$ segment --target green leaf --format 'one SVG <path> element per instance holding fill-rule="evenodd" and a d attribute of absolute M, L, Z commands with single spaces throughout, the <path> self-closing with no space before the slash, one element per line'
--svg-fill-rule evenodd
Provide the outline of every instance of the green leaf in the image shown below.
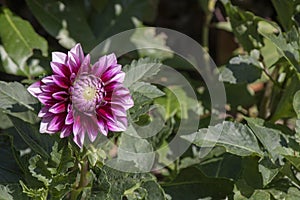
<path fill-rule="evenodd" d="M 259 61 L 258 60 L 260 55 L 258 50 L 252 50 L 249 56 L 246 55 L 244 56 L 239 55 L 239 56 L 232 58 L 227 66 L 228 69 L 232 71 L 233 75 L 236 79 L 237 84 L 238 83 L 251 83 L 255 81 L 261 77 L 262 70 L 261 69 L 261 65 Z"/>
<path fill-rule="evenodd" d="M 252 194 L 250 198 L 245 197 L 239 193 L 235 193 L 234 198 L 234 200 L 270 200 L 271 198 L 270 193 L 266 192 L 268 191 L 260 190 L 255 190 L 253 194 Z"/>
<path fill-rule="evenodd" d="M 271 199 L 271 197 L 269 193 L 265 191 L 261 190 L 256 190 L 252 196 L 251 194 L 250 200 L 260 200 L 264 199 L 262 200 L 267 200 Z"/>
<path fill-rule="evenodd" d="M 173 181 L 168 183 L 163 184 L 163 187 L 166 193 L 172 197 L 172 200 L 193 199 L 199 199 L 207 197 L 211 197 L 211 199 L 225 199 L 227 195 L 229 195 L 232 191 L 233 187 L 232 183 L 228 180 L 224 179 L 220 179 L 208 178 L 196 167 L 188 167 L 190 168 L 183 169 Z"/>
<path fill-rule="evenodd" d="M 136 92 L 132 94 L 132 97 L 134 101 L 134 105 L 130 110 L 131 118 L 134 122 L 138 121 L 141 116 L 146 114 L 150 109 L 150 104 L 151 104 L 153 100 L 152 99 L 145 96 L 140 93 Z"/>
<path fill-rule="evenodd" d="M 39 121 L 39 119 L 34 111 L 34 104 L 37 104 L 37 100 L 31 95 L 29 93 L 23 85 L 17 82 L 11 82 L 7 83 L 7 82 L 0 81 L 0 111 L 1 115 L 3 114 L 16 117 L 25 121 L 33 124 Z"/>
<path fill-rule="evenodd" d="M 286 184 L 286 182 L 280 183 L 282 182 L 277 182 L 278 188 L 276 189 L 274 188 L 266 190 L 271 194 L 271 195 L 274 199 L 279 200 L 285 199 L 286 195 L 286 193 L 285 192 L 289 189 L 287 189 L 283 187 L 282 186 L 281 188 L 282 184 Z"/>
<path fill-rule="evenodd" d="M 300 118 L 300 90 L 298 90 L 295 94 L 293 100 L 293 107 L 297 115 L 297 118 Z"/>
<path fill-rule="evenodd" d="M 171 50 L 166 44 L 167 36 L 163 32 L 156 34 L 155 29 L 156 31 L 156 29 L 152 27 L 149 27 L 145 28 L 137 28 L 132 36 L 131 35 L 130 41 L 134 43 L 138 50 L 139 56 L 142 57 L 149 57 L 162 60 L 166 59 L 174 57 L 173 56 L 173 54 Z"/>
<path fill-rule="evenodd" d="M 0 185 L 0 199 L 3 200 L 13 200 L 12 192 L 9 187 L 2 185 Z"/>
<path fill-rule="evenodd" d="M 13 104 L 18 104 L 27 108 L 28 109 L 33 111 L 35 109 L 30 105 L 38 103 L 37 102 L 37 101 L 33 96 L 29 94 L 23 85 L 17 82 L 12 82 L 8 83 L 1 81 L 0 82 L 0 92 L 1 96 L 0 101 L 0 108 L 6 109 L 14 107 L 13 106 Z"/>
<path fill-rule="evenodd" d="M 25 75 L 34 77 L 38 76 L 43 75 L 47 72 L 46 71 L 40 64 L 41 60 L 45 60 L 47 59 L 46 57 L 42 57 L 42 55 L 39 55 L 38 59 L 34 58 L 34 56 L 33 56 L 28 60 L 27 61 L 27 65 L 26 63 L 25 67 L 18 67 L 18 66 L 9 56 L 2 45 L 0 45 L 0 71 L 7 72 L 5 73 L 24 76 Z M 1 66 L 1 62 L 2 60 L 2 64 Z M 35 54 L 38 55 L 38 53 Z"/>
<path fill-rule="evenodd" d="M 277 105 L 276 109 L 273 115 L 272 116 L 271 121 L 275 122 L 277 120 L 281 118 L 286 118 L 293 117 L 295 116 L 295 112 L 293 106 L 294 96 L 297 91 L 300 90 L 300 80 L 298 75 L 296 74 L 295 74 L 287 81 L 287 85 L 282 94 L 280 100 Z"/>
<path fill-rule="evenodd" d="M 262 156 L 263 152 L 261 151 L 257 140 L 255 136 L 251 130 L 246 126 L 240 123 L 226 122 L 226 121 L 222 124 L 218 124 L 215 126 L 211 126 L 207 129 L 201 129 L 197 132 L 189 135 L 182 136 L 182 138 L 186 140 L 195 144 L 200 147 L 213 147 L 216 145 L 225 147 L 226 151 L 233 154 L 240 156 L 244 156 L 257 155 Z"/>
<path fill-rule="evenodd" d="M 123 31 L 125 31 L 135 27 L 134 21 L 137 19 L 144 22 L 150 22 L 154 20 L 156 12 L 156 8 L 158 4 L 158 0 L 147 0 L 143 1 L 137 0 L 114 0 L 110 1 L 107 1 L 105 6 L 95 14 L 90 16 L 91 18 L 90 23 L 96 36 L 97 36 L 97 41 L 100 42 L 107 38 L 108 38 Z"/>
<path fill-rule="evenodd" d="M 22 190 L 20 185 L 18 184 L 7 184 L 6 186 L 2 185 L 0 185 L 0 200 L 28 200 L 28 199 L 25 194 L 22 193 Z"/>
<path fill-rule="evenodd" d="M 242 161 L 242 172 L 240 173 L 240 177 L 238 181 L 236 181 L 236 185 L 238 190 L 240 191 L 242 195 L 248 197 L 248 198 L 258 189 L 262 189 L 263 187 L 263 179 L 262 175 L 259 171 L 259 165 L 258 167 L 259 158 L 257 157 L 252 156 L 250 157 L 244 157 Z"/>
<path fill-rule="evenodd" d="M 263 58 L 263 60 L 267 68 L 269 68 L 273 66 L 281 57 L 281 56 L 278 51 L 274 43 L 269 40 L 265 38 L 262 40 L 264 41 L 264 45 L 260 50 L 261 54 Z"/>
<path fill-rule="evenodd" d="M 284 34 L 278 30 L 279 34 L 266 32 L 262 29 L 260 28 L 258 29 L 259 33 L 269 40 L 275 45 L 282 56 L 293 66 L 294 66 L 297 71 L 300 72 L 300 67 L 299 62 L 300 58 L 299 53 L 299 42 L 297 38 L 299 38 L 299 34 L 298 31 L 299 30 L 294 27 L 289 33 L 285 34 Z M 288 38 L 290 34 L 294 36 L 292 38 Z M 293 39 L 292 40 L 292 41 L 289 40 Z"/>
<path fill-rule="evenodd" d="M 292 187 L 290 189 L 289 187 L 288 193 L 286 199 L 287 200 L 298 200 L 300 197 L 300 190 L 296 188 Z"/>
<path fill-rule="evenodd" d="M 30 158 L 29 162 L 29 166 L 28 167 L 30 172 L 32 176 L 36 178 L 40 181 L 48 188 L 51 182 L 50 177 L 51 179 L 51 174 L 47 169 L 47 167 L 43 161 L 41 156 L 39 155 L 35 155 L 34 157 Z M 39 171 L 34 171 L 37 170 Z"/>
<path fill-rule="evenodd" d="M 206 176 L 216 178 L 224 178 L 232 180 L 237 180 L 239 176 L 242 169 L 242 160 L 240 157 L 225 153 L 227 154 L 222 155 L 222 157 L 210 159 L 206 161 L 201 162 L 200 164 L 196 165 Z"/>
<path fill-rule="evenodd" d="M 164 92 L 163 92 L 154 85 L 149 84 L 151 83 L 139 82 L 135 82 L 130 88 L 134 94 L 135 91 L 149 98 L 153 99 L 164 95 Z"/>
<path fill-rule="evenodd" d="M 111 36 L 134 27 L 133 18 L 138 18 L 142 20 L 151 21 L 154 19 L 157 2 L 156 0 L 138 1 L 140 0 L 121 0 L 105 1 L 101 3 L 96 3 L 92 0 L 92 5 L 79 1 L 69 1 L 58 2 L 53 0 L 49 1 L 44 0 L 40 1 L 36 0 L 26 0 L 27 4 L 32 12 L 40 23 L 50 35 L 58 39 L 61 45 L 67 48 L 71 48 L 75 42 L 79 42 L 83 45 L 85 50 L 88 51 L 92 50 L 98 43 Z"/>
<path fill-rule="evenodd" d="M 275 129 L 269 128 L 256 124 L 255 123 L 255 122 L 248 118 L 247 120 L 249 126 L 254 133 L 267 151 L 271 157 L 272 162 L 275 163 L 276 160 L 280 159 L 282 155 L 289 155 L 292 153 L 290 148 L 289 150 L 287 147 L 288 145 L 288 141 L 280 131 Z"/>
<path fill-rule="evenodd" d="M 89 25 L 85 11 L 85 7 L 84 2 L 80 1 L 71 1 L 69 0 L 61 2 L 62 1 L 48 0 L 25 0 L 28 6 L 34 15 L 47 32 L 54 37 L 58 39 L 60 44 L 66 48 L 70 48 L 74 46 L 76 42 L 81 43 L 85 50 L 89 51 L 97 45 L 96 38 Z"/>
<path fill-rule="evenodd" d="M 33 194 L 42 195 L 49 198 L 50 197 L 54 199 L 61 199 L 65 196 L 71 191 L 71 187 L 76 181 L 78 170 L 77 166 L 75 164 L 75 158 L 73 154 L 72 147 L 70 143 L 66 143 L 66 141 L 61 141 L 64 145 L 60 150 L 57 143 L 54 144 L 52 150 L 50 159 L 44 158 L 43 159 L 40 155 L 36 155 L 30 158 L 28 167 L 32 177 L 35 177 L 38 182 L 34 184 L 33 181 L 27 182 L 27 185 L 23 184 L 22 187 L 26 194 L 31 198 Z"/>
<path fill-rule="evenodd" d="M 256 103 L 256 100 L 253 93 L 250 91 L 247 83 L 243 83 L 233 84 L 225 83 L 225 87 L 227 102 L 230 106 L 230 107 L 233 112 L 237 110 L 239 106 L 243 106 L 241 107 L 246 108 L 250 107 Z"/>
<path fill-rule="evenodd" d="M 272 0 L 272 2 L 277 13 L 277 17 L 279 21 L 286 31 L 287 31 L 291 29 L 293 25 L 296 25 L 294 17 L 294 13 L 295 14 L 298 12 L 297 7 L 300 3 L 300 1 L 298 0 L 280 1 L 282 0 Z"/>
<path fill-rule="evenodd" d="M 0 64 L 2 62 L 2 66 L 0 65 L 1 72 L 2 71 L 3 71 L 9 74 L 22 75 L 24 75 L 24 73 L 13 60 L 9 56 L 2 45 L 0 45 L 0 56 L 1 60 Z M 3 70 L 2 68 L 3 66 Z"/>
<path fill-rule="evenodd" d="M 47 41 L 36 33 L 32 27 L 28 22 L 24 20 L 19 17 L 13 15 L 9 9 L 3 8 L 0 17 L 0 35 L 4 48 L 8 55 L 16 64 L 20 69 L 23 74 L 21 75 L 28 75 L 28 72 L 25 71 L 26 60 L 33 55 L 33 49 L 37 49 L 41 50 L 44 56 L 47 56 L 48 52 L 48 48 Z"/>
<path fill-rule="evenodd" d="M 70 168 L 74 167 L 75 163 L 75 160 L 73 156 L 73 152 L 72 147 L 70 144 L 70 143 L 65 144 L 61 150 L 58 150 L 58 143 L 54 143 L 53 148 L 52 146 L 51 158 L 52 162 L 56 163 L 55 164 L 54 171 L 52 171 L 52 173 L 63 174 L 67 173 Z"/>
<path fill-rule="evenodd" d="M 232 28 L 231 25 L 229 21 L 221 21 L 214 24 L 214 26 L 215 28 L 229 32 L 232 32 Z"/>
<path fill-rule="evenodd" d="M 280 167 L 271 162 L 272 161 L 268 158 L 265 158 L 259 162 L 259 171 L 262 175 L 263 181 L 263 185 L 265 186 L 269 184 L 276 176 L 279 172 L 280 171 Z"/>
<path fill-rule="evenodd" d="M 0 108 L 0 112 L 4 114 L 9 117 L 10 116 L 12 116 L 22 120 L 25 122 L 32 124 L 35 124 L 40 121 L 40 118 L 38 118 L 37 114 L 34 112 L 16 104 L 14 104 L 12 109 L 5 110 Z M 8 122 L 8 125 L 12 123 L 10 122 Z"/>
<path fill-rule="evenodd" d="M 141 188 L 143 188 L 147 191 L 147 195 L 148 194 L 146 199 L 151 200 L 153 199 L 162 200 L 166 199 L 165 194 L 162 188 L 159 183 L 155 182 L 157 181 L 151 180 L 153 181 L 148 181 L 144 182 L 141 184 Z"/>
<path fill-rule="evenodd" d="M 93 193 L 90 199 L 122 199 L 122 197 L 129 196 L 129 197 L 142 195 L 144 196 L 146 191 L 146 200 L 150 200 L 154 199 L 161 200 L 165 199 L 165 195 L 162 189 L 156 181 L 155 177 L 149 173 L 129 173 L 116 170 L 105 166 L 101 169 L 97 168 L 95 170 L 95 174 L 97 175 L 97 179 L 93 185 Z"/>
<path fill-rule="evenodd" d="M 49 156 L 47 152 L 49 149 L 53 144 L 53 138 L 50 137 L 52 136 L 47 135 L 43 135 L 39 133 L 37 129 L 31 125 L 15 117 L 11 116 L 9 116 L 9 117 L 13 124 L 19 135 L 30 148 L 36 153 L 42 156 L 43 157 L 48 158 Z"/>
<path fill-rule="evenodd" d="M 134 60 L 130 65 L 126 65 L 123 69 L 126 73 L 125 79 L 123 83 L 125 87 L 129 87 L 133 84 L 139 81 L 143 81 L 146 80 L 155 75 L 159 72 L 161 64 L 158 60 L 156 60 L 148 58 L 140 58 L 138 61 Z"/>
<path fill-rule="evenodd" d="M 21 170 L 20 169 L 16 160 L 16 152 L 14 152 L 12 140 L 11 136 L 0 134 L 0 153 L 2 162 L 0 162 L 0 183 L 6 183 L 4 184 L 11 183 L 17 183 L 22 176 Z"/>
<path fill-rule="evenodd" d="M 245 50 L 249 52 L 253 49 L 258 49 L 263 46 L 262 45 L 262 38 L 257 31 L 259 21 L 263 20 L 263 19 L 256 16 L 252 13 L 247 11 L 243 11 L 234 6 L 227 0 L 223 0 L 224 5 L 231 24 L 232 30 L 234 34 L 237 38 L 239 42 L 243 47 Z"/>
<path fill-rule="evenodd" d="M 91 144 L 88 148 L 87 155 L 89 162 L 92 166 L 96 166 L 97 163 L 101 163 L 100 164 L 104 163 L 105 158 L 106 160 L 106 155 L 105 151 L 100 148 L 96 148 L 92 145 Z"/>
<path fill-rule="evenodd" d="M 300 171 L 300 156 L 295 156 L 297 155 L 293 156 L 289 155 L 284 155 L 284 156 L 296 169 Z"/>
<path fill-rule="evenodd" d="M 186 93 L 184 89 L 179 86 L 170 86 L 169 88 L 165 88 L 164 91 L 166 95 L 167 96 L 161 97 L 160 97 L 154 100 L 154 103 L 163 106 L 165 110 L 165 118 L 166 120 L 174 116 L 175 114 L 178 118 L 183 119 L 188 119 L 189 115 L 188 111 L 191 110 L 200 115 L 202 112 L 199 103 L 196 99 L 190 98 Z"/>
<path fill-rule="evenodd" d="M 232 71 L 226 67 L 222 67 L 218 69 L 220 70 L 220 72 L 219 76 L 219 80 L 223 82 L 227 82 L 232 84 L 236 84 L 237 81 L 236 80 L 235 76 L 234 76 Z"/>
<path fill-rule="evenodd" d="M 132 124 L 130 124 L 126 131 L 121 135 L 119 142 L 118 155 L 118 159 L 121 160 L 128 161 L 132 161 L 135 163 L 135 167 L 136 169 L 140 169 L 142 171 L 149 171 L 152 169 L 154 162 L 155 157 L 155 153 L 153 151 L 152 145 L 145 139 L 138 134 Z"/>
<path fill-rule="evenodd" d="M 5 114 L 2 112 L 0 112 L 0 119 L 1 123 L 0 125 L 0 129 L 6 129 L 12 127 L 13 127 L 13 125 L 9 119 L 9 117 Z"/>
<path fill-rule="evenodd" d="M 295 112 L 296 112 L 298 120 L 297 118 L 296 122 L 296 128 L 295 126 L 296 135 L 297 139 L 300 139 L 300 91 L 297 91 L 294 96 L 293 101 L 293 107 Z"/>
<path fill-rule="evenodd" d="M 23 193 L 24 193 L 29 197 L 33 198 L 31 199 L 42 200 L 46 200 L 47 198 L 47 189 L 45 188 L 33 189 L 29 188 L 21 181 L 20 180 L 21 187 L 22 185 Z"/>

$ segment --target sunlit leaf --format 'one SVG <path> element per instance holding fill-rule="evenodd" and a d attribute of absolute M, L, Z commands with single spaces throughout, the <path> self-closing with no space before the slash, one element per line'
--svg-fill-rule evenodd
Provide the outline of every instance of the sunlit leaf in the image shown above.
<path fill-rule="evenodd" d="M 102 168 L 96 170 L 97 178 L 94 185 L 94 192 L 91 197 L 91 199 L 121 199 L 126 196 L 129 197 L 135 196 L 146 195 L 145 200 L 153 200 L 151 199 L 163 200 L 165 199 L 165 195 L 161 187 L 157 183 L 155 177 L 149 173 L 130 173 L 119 171 L 105 166 Z"/>
<path fill-rule="evenodd" d="M 255 81 L 261 77 L 262 69 L 261 70 L 261 65 L 259 61 L 259 51 L 257 50 L 252 50 L 249 56 L 239 56 L 232 58 L 227 66 L 228 69 L 232 71 L 233 75 L 236 79 L 237 84 L 238 83 L 251 83 Z"/>
<path fill-rule="evenodd" d="M 91 29 L 84 11 L 85 6 L 83 2 L 79 1 L 58 1 L 50 0 L 52 1 L 44 0 L 26 0 L 26 2 L 32 12 L 37 19 L 49 34 L 58 39 L 60 44 L 66 48 L 70 48 L 74 46 L 75 42 L 80 42 L 83 46 L 85 51 L 89 51 L 97 45 L 95 36 Z"/>
<path fill-rule="evenodd" d="M 126 65 L 123 70 L 126 72 L 125 81 L 124 79 L 124 84 L 126 87 L 130 87 L 130 86 L 138 81 L 146 80 L 151 77 L 155 75 L 159 72 L 161 64 L 158 60 L 156 60 L 148 58 L 140 58 L 142 59 L 131 61 L 133 62 L 129 65 Z"/>
<path fill-rule="evenodd" d="M 167 35 L 162 32 L 163 33 L 157 33 L 155 32 L 155 28 L 148 27 L 146 28 L 137 28 L 132 36 L 130 40 L 135 44 L 138 50 L 140 57 L 149 57 L 162 60 L 169 58 L 172 58 L 173 54 L 170 48 L 166 45 Z"/>
<path fill-rule="evenodd" d="M 19 68 L 12 71 L 8 70 L 8 72 L 12 73 L 19 75 L 31 75 L 26 68 L 26 63 L 27 59 L 33 55 L 33 50 L 36 49 L 41 50 L 43 55 L 47 56 L 48 52 L 48 48 L 47 41 L 36 33 L 30 24 L 26 21 L 17 16 L 13 15 L 9 9 L 3 8 L 0 17 L 0 35 L 3 46 L 7 54 L 7 58 L 6 62 L 15 63 L 14 68 Z M 6 56 L 3 49 L 1 53 L 2 54 L 2 58 Z"/>
<path fill-rule="evenodd" d="M 232 5 L 229 0 L 223 0 L 223 4 L 225 5 L 227 15 L 229 16 L 230 21 L 233 33 L 237 38 L 239 42 L 243 47 L 246 51 L 250 52 L 252 49 L 256 49 L 262 47 L 262 38 L 257 31 L 258 25 L 257 23 L 262 20 L 261 18 L 256 16 L 252 13 L 247 11 L 243 11 L 237 7 Z"/>
<path fill-rule="evenodd" d="M 262 157 L 262 151 L 261 151 L 257 140 L 255 136 L 251 130 L 246 126 L 242 124 L 229 122 L 225 122 L 222 124 L 218 124 L 215 126 L 211 126 L 207 129 L 200 129 L 198 132 L 188 135 L 181 136 L 185 139 L 195 144 L 200 147 L 213 147 L 216 145 L 225 147 L 226 151 L 233 154 L 240 156 L 258 155 Z"/>

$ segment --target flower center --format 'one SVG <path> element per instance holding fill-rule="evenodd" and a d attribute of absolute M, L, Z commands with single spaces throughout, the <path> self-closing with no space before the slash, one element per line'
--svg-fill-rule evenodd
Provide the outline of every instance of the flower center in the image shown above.
<path fill-rule="evenodd" d="M 85 100 L 90 101 L 94 99 L 97 91 L 97 89 L 89 86 L 88 86 L 84 89 L 83 94 L 83 98 L 84 96 Z"/>
<path fill-rule="evenodd" d="M 105 96 L 105 92 L 103 87 L 103 83 L 101 79 L 93 75 L 87 74 L 88 73 L 83 73 L 76 79 L 71 90 L 71 94 L 72 102 L 75 108 L 75 109 L 88 115 L 95 114 L 97 106 L 100 106 L 103 102 L 103 97 Z"/>

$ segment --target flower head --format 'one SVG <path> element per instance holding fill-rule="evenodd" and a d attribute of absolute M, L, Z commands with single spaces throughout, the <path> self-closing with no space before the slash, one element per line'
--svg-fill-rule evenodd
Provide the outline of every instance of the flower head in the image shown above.
<path fill-rule="evenodd" d="M 37 97 L 44 106 L 37 115 L 42 118 L 40 129 L 40 133 L 47 133 L 51 134 L 59 132 L 62 139 L 73 134 L 73 141 L 80 147 L 84 146 L 83 145 L 86 132 L 91 142 L 95 140 L 99 132 L 107 136 L 108 131 L 124 131 L 127 127 L 127 123 L 126 110 L 133 106 L 133 102 L 128 89 L 124 87 L 122 83 L 124 80 L 125 74 L 121 70 L 121 65 L 117 64 L 117 60 L 114 54 L 101 57 L 92 67 L 89 55 L 84 56 L 81 46 L 78 44 L 66 54 L 58 52 L 53 52 L 51 66 L 54 74 L 46 77 L 30 86 L 28 90 L 33 96 Z"/>

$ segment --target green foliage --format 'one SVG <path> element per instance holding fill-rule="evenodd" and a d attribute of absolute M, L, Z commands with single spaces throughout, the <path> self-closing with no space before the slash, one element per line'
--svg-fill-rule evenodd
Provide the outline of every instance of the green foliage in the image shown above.
<path fill-rule="evenodd" d="M 36 104 L 37 102 L 37 100 L 28 93 L 23 85 L 17 82 L 9 83 L 8 83 L 1 81 L 0 84 L 1 99 L 1 103 L 0 105 L 2 109 L 12 109 L 14 104 L 18 104 L 25 107 L 30 110 L 34 110 L 32 106 L 29 104 Z"/>
<path fill-rule="evenodd" d="M 26 7 L 22 7 L 11 1 L 3 1 L 0 10 L 0 143 L 0 199 L 11 200 L 43 199 L 105 199 L 109 200 L 122 199 L 127 200 L 200 199 L 269 200 L 295 200 L 300 198 L 300 94 L 299 90 L 300 58 L 299 0 L 270 0 L 273 15 L 264 19 L 265 13 L 249 7 L 242 1 L 223 0 L 217 3 L 213 0 L 200 0 L 190 5 L 190 10 L 177 11 L 177 4 L 180 8 L 186 9 L 182 5 L 174 1 L 174 7 L 155 0 L 88 0 L 82 1 L 26 0 Z M 36 116 L 42 106 L 26 91 L 26 86 L 49 73 L 50 51 L 65 51 L 80 42 L 87 52 L 109 37 L 132 28 L 138 28 L 126 39 L 137 50 L 121 56 L 119 60 L 125 73 L 124 85 L 129 89 L 135 104 L 127 113 L 128 126 L 126 131 L 119 133 L 109 132 L 107 137 L 99 134 L 95 142 L 80 149 L 72 142 L 73 133 L 69 138 L 59 138 L 59 133 L 51 135 L 38 133 L 40 119 Z M 176 40 L 169 39 L 164 31 L 157 32 L 154 28 L 145 25 L 182 28 L 188 33 L 203 29 L 203 33 L 193 32 L 196 41 L 201 34 L 205 49 L 219 57 L 219 48 L 209 51 L 208 47 L 217 46 L 220 39 L 216 39 L 216 45 L 208 44 L 215 31 L 208 31 L 213 26 L 233 33 L 229 37 L 235 37 L 238 47 L 230 56 L 220 60 L 229 60 L 220 67 L 219 80 L 223 81 L 227 98 L 226 113 L 220 113 L 211 107 L 210 95 L 205 82 L 191 67 L 191 63 L 186 62 L 170 48 L 176 46 Z M 197 98 L 192 98 L 184 86 L 174 81 L 166 86 L 162 85 L 171 79 L 168 74 L 160 73 L 166 63 L 179 71 L 197 93 Z M 210 124 L 211 117 L 227 119 L 219 123 Z M 182 149 L 182 144 L 189 146 L 178 158 L 176 156 Z M 102 53 L 109 53 L 110 44 L 108 39 L 106 49 L 101 49 Z M 192 23 L 187 25 L 194 28 L 185 30 L 187 26 L 182 26 L 186 20 Z M 176 11 L 176 16 L 169 12 L 169 6 Z M 200 8 L 204 13 L 193 14 Z M 183 13 L 189 13 L 183 18 L 178 17 Z M 226 42 L 220 47 L 227 50 Z M 166 20 L 159 17 L 171 16 Z M 176 144 L 170 145 L 177 138 Z M 119 166 L 114 169 L 108 166 Z M 198 20 L 190 20 L 196 16 Z M 206 68 L 200 64 L 201 70 Z M 222 21 L 214 24 L 217 19 Z"/>
<path fill-rule="evenodd" d="M 0 102 L 0 109 L 1 115 L 5 115 L 4 114 L 18 118 L 30 123 L 35 123 L 39 120 L 38 119 L 35 112 L 34 111 L 34 104 L 37 104 L 37 100 L 28 93 L 25 87 L 21 84 L 17 82 L 5 83 L 7 82 L 0 81 L 0 93 L 1 97 Z"/>
<path fill-rule="evenodd" d="M 30 197 L 37 199 L 45 199 L 49 198 L 56 199 L 60 199 L 67 195 L 71 191 L 72 187 L 75 182 L 77 173 L 75 164 L 75 160 L 72 148 L 70 144 L 65 144 L 63 148 L 59 150 L 58 147 L 58 143 L 55 143 L 52 149 L 51 156 L 49 159 L 44 159 L 38 155 L 33 156 L 29 161 L 29 165 L 28 169 L 32 176 L 32 177 L 36 178 L 36 182 L 28 182 L 26 185 L 22 182 L 20 182 L 24 192 Z"/>
<path fill-rule="evenodd" d="M 84 10 L 83 11 L 84 6 L 83 2 L 77 1 L 75 3 L 70 1 L 61 2 L 52 0 L 53 1 L 46 1 L 28 0 L 27 3 L 29 7 L 42 26 L 44 27 L 46 31 L 54 37 L 58 39 L 60 44 L 66 48 L 70 48 L 75 45 L 76 42 L 83 42 L 84 47 L 90 50 L 93 46 L 92 47 L 92 43 L 96 38 L 93 33 L 91 28 L 88 23 Z M 80 26 L 77 25 L 80 24 Z"/>
<path fill-rule="evenodd" d="M 0 145 L 1 159 L 5 162 L 1 162 L 0 167 L 0 182 L 1 184 L 14 183 L 18 182 L 19 179 L 22 174 L 21 170 L 18 164 L 18 156 L 15 151 L 15 150 L 12 146 L 12 139 L 9 135 L 0 134 Z"/>
<path fill-rule="evenodd" d="M 155 28 L 150 28 L 145 29 L 141 28 L 140 29 L 136 29 L 135 33 L 132 35 L 131 40 L 136 46 L 138 50 L 139 54 L 140 57 L 144 57 L 146 56 L 157 59 L 163 60 L 168 58 L 172 58 L 173 54 L 171 50 L 166 44 L 166 42 L 167 36 L 163 33 L 156 34 L 155 32 Z"/>
<path fill-rule="evenodd" d="M 151 21 L 154 17 L 155 12 L 151 11 L 156 8 L 156 1 L 148 0 L 144 1 L 132 0 L 124 0 L 104 1 L 100 3 L 96 1 L 89 1 L 89 4 L 85 4 L 81 1 L 53 1 L 55 0 L 47 1 L 27 0 L 26 2 L 33 13 L 40 23 L 50 35 L 58 39 L 59 43 L 66 48 L 71 48 L 74 44 L 79 42 L 84 46 L 86 51 L 90 51 L 97 44 L 108 37 L 126 30 L 129 28 L 134 28 L 134 24 L 131 17 L 135 17 L 142 20 L 144 19 Z M 149 12 L 144 12 L 145 9 Z M 92 10 L 94 12 L 88 12 Z"/>
<path fill-rule="evenodd" d="M 251 51 L 249 56 L 240 56 L 232 58 L 229 62 L 229 65 L 225 66 L 232 71 L 234 77 L 236 77 L 236 82 L 234 83 L 251 83 L 255 81 L 261 77 L 261 73 L 262 69 L 261 68 L 261 64 L 259 61 L 259 51 L 255 50 Z"/>
<path fill-rule="evenodd" d="M 53 143 L 53 139 L 52 139 L 48 136 L 42 137 L 38 131 L 37 128 L 19 119 L 14 117 L 10 117 L 10 119 L 14 125 L 15 128 L 17 132 L 24 142 L 36 153 L 46 158 L 50 156 L 48 154 L 47 152 Z"/>
<path fill-rule="evenodd" d="M 10 187 L 6 187 L 2 185 L 0 185 L 0 199 L 7 200 L 13 200 L 13 198 L 11 194 L 13 192 L 8 188 Z"/>
<path fill-rule="evenodd" d="M 217 199 L 222 199 L 226 197 L 226 196 L 230 194 L 233 188 L 231 181 L 224 179 L 215 179 L 206 177 L 197 166 L 183 169 L 175 179 L 171 182 L 163 185 L 164 190 L 165 189 L 166 193 L 170 195 L 173 199 L 177 200 L 182 199 L 197 199 L 202 198 L 209 197 Z"/>
<path fill-rule="evenodd" d="M 234 6 L 227 0 L 223 0 L 224 5 L 226 9 L 226 12 L 229 17 L 232 29 L 233 32 L 245 50 L 249 52 L 253 49 L 260 48 L 262 45 L 262 37 L 258 34 L 257 30 L 258 26 L 258 22 L 262 20 L 261 18 L 254 15 L 253 13 L 249 12 L 245 12 L 241 11 L 238 7 Z"/>
<path fill-rule="evenodd" d="M 96 169 L 96 173 L 98 174 L 96 181 L 94 185 L 94 191 L 90 199 L 120 199 L 124 198 L 131 199 L 142 199 L 149 200 L 153 199 L 162 200 L 166 198 L 164 192 L 157 182 L 154 176 L 148 173 L 128 173 L 115 170 L 107 167 L 103 167 L 102 169 Z"/>
<path fill-rule="evenodd" d="M 215 126 L 211 127 L 207 129 L 202 129 L 196 133 L 187 135 L 182 137 L 187 140 L 195 144 L 200 147 L 212 147 L 216 145 L 223 146 L 227 152 L 240 156 L 263 155 L 259 147 L 258 142 L 251 130 L 246 126 L 240 124 L 229 122 L 224 122 L 223 124 L 219 124 Z"/>
<path fill-rule="evenodd" d="M 133 62 L 129 65 L 126 65 L 123 69 L 124 72 L 126 72 L 124 83 L 125 86 L 130 88 L 131 85 L 139 81 L 144 81 L 150 78 L 158 73 L 161 66 L 161 64 L 158 60 L 154 60 L 149 58 L 140 58 L 142 59 L 131 61 Z"/>
<path fill-rule="evenodd" d="M 258 30 L 265 38 L 269 40 L 276 46 L 279 51 L 290 64 L 295 67 L 296 70 L 300 71 L 299 60 L 299 31 L 297 28 L 293 27 L 290 31 L 286 33 L 281 33 L 280 31 L 279 35 L 275 35 L 274 33 L 267 33 L 260 29 Z"/>
<path fill-rule="evenodd" d="M 300 2 L 299 0 L 284 1 L 276 0 L 272 0 L 272 2 L 276 10 L 278 17 L 278 19 L 279 21 L 286 31 L 290 30 L 291 29 L 293 25 L 298 25 L 295 19 L 295 15 L 296 15 L 298 11 L 296 10 L 298 9 L 297 6 L 299 6 Z"/>
<path fill-rule="evenodd" d="M 4 63 L 5 71 L 13 74 L 31 76 L 30 68 L 26 64 L 27 59 L 33 55 L 33 50 L 37 49 L 41 50 L 43 55 L 47 56 L 48 52 L 48 48 L 47 41 L 36 33 L 32 27 L 28 22 L 24 20 L 19 17 L 13 15 L 9 9 L 2 9 L 0 16 L 0 35 L 4 49 L 2 48 L 3 53 L 8 54 L 1 57 L 5 56 L 6 63 Z M 15 66 L 12 69 L 10 66 L 11 64 Z"/>

